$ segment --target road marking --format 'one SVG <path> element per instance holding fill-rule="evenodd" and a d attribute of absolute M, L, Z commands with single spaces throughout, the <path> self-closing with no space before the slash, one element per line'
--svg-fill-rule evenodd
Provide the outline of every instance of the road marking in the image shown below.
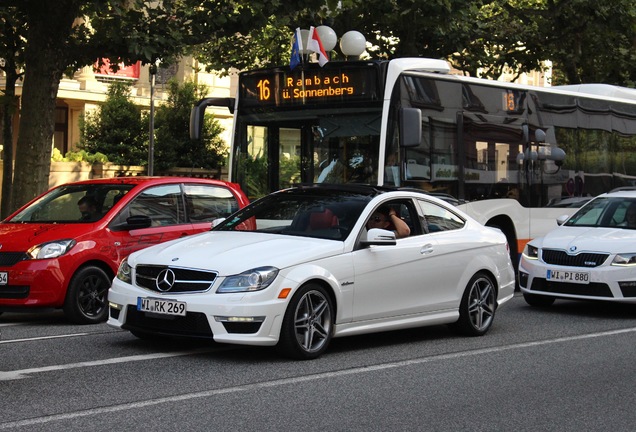
<path fill-rule="evenodd" d="M 97 415 L 138 409 L 163 404 L 203 398 L 232 393 L 244 392 L 286 385 L 357 374 L 416 365 L 442 360 L 449 360 L 472 356 L 553 344 L 636 332 L 636 327 L 624 329 L 531 342 L 527 342 L 499 347 L 486 348 L 469 351 L 437 355 L 402 361 L 330 372 L 326 372 L 313 375 L 281 379 L 199 392 L 160 398 L 99 408 L 94 408 L 62 414 L 57 414 L 9 422 L 0 423 L 0 429 L 5 429 L 49 423 Z M 196 350 L 171 353 L 161 353 L 117 358 L 90 362 L 76 363 L 72 365 L 50 366 L 52 367 L 9 372 L 3 372 L 7 374 L 24 374 L 42 372 L 46 371 L 126 362 L 178 356 L 199 353 L 205 350 Z"/>
<path fill-rule="evenodd" d="M 95 333 L 79 333 L 77 334 L 69 334 L 61 335 L 47 336 L 28 338 L 20 339 L 0 340 L 0 344 L 4 344 L 22 342 L 26 342 L 40 340 L 54 339 L 71 337 L 84 336 L 93 334 Z"/>
<path fill-rule="evenodd" d="M 500 352 L 565 342 L 617 335 L 636 332 L 636 327 L 630 328 L 531 342 L 452 353 L 369 366 L 304 376 L 281 379 L 193 393 L 165 397 L 130 403 L 98 408 L 93 408 L 69 413 L 50 415 L 10 422 L 0 423 L 0 429 L 14 428 L 74 419 L 88 416 L 118 412 L 143 408 L 163 404 L 242 392 L 331 378 L 416 365 L 442 360 L 447 360 Z M 92 362 L 76 363 L 74 367 L 80 367 L 135 361 L 156 358 L 193 354 L 194 352 L 187 352 L 156 354 L 126 357 Z M 27 373 L 34 373 L 46 370 L 67 369 L 70 365 L 55 367 L 35 369 Z M 30 370 L 7 372 L 10 373 L 25 373 Z"/>
<path fill-rule="evenodd" d="M 131 362 L 190 355 L 213 351 L 209 348 L 197 349 L 193 350 L 147 354 L 98 360 L 59 365 L 53 365 L 44 367 L 25 369 L 13 371 L 0 371 L 0 381 L 7 381 L 27 378 L 32 374 L 54 371 L 96 366 Z"/>

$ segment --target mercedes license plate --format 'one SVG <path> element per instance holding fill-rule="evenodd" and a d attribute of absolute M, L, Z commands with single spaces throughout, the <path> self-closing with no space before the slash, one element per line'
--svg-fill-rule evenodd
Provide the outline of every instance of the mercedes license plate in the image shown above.
<path fill-rule="evenodd" d="M 172 315 L 185 316 L 187 308 L 185 302 L 155 298 L 143 298 L 139 297 L 137 303 L 137 310 L 144 312 L 148 312 L 167 315 Z"/>
<path fill-rule="evenodd" d="M 559 282 L 563 282 L 581 284 L 589 284 L 589 272 L 578 272 L 555 270 L 547 270 L 547 274 L 546 279 L 550 281 Z"/>
<path fill-rule="evenodd" d="M 0 285 L 7 285 L 8 283 L 8 272 L 0 272 Z"/>

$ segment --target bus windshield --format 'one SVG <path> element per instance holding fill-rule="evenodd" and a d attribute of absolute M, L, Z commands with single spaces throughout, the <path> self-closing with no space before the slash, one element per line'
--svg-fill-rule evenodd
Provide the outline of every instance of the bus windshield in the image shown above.
<path fill-rule="evenodd" d="M 345 110 L 340 113 L 328 113 L 308 110 L 303 112 L 302 118 L 268 120 L 266 115 L 254 115 L 238 116 L 236 128 L 241 144 L 235 147 L 233 170 L 237 170 L 237 181 L 246 186 L 246 191 L 251 199 L 265 195 L 270 191 L 287 187 L 299 183 L 376 183 L 378 170 L 373 168 L 379 158 L 380 110 L 369 110 L 365 112 L 350 113 Z M 277 164 L 279 169 L 270 169 Z"/>
<path fill-rule="evenodd" d="M 270 192 L 299 183 L 376 183 L 379 157 L 382 116 L 382 102 L 383 88 L 380 82 L 381 64 L 372 62 L 328 63 L 324 68 L 308 65 L 301 69 L 277 68 L 242 73 L 239 78 L 238 109 L 235 118 L 235 132 L 231 167 L 233 181 L 240 183 L 251 199 L 265 195 Z"/>

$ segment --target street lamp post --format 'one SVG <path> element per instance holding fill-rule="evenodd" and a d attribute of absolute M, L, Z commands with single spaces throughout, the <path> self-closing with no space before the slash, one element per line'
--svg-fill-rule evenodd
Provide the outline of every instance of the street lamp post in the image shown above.
<path fill-rule="evenodd" d="M 154 94 L 157 70 L 157 63 L 150 65 L 149 69 L 150 79 L 150 108 L 149 131 L 149 140 L 148 163 L 147 175 L 151 176 L 154 175 L 154 107 Z"/>

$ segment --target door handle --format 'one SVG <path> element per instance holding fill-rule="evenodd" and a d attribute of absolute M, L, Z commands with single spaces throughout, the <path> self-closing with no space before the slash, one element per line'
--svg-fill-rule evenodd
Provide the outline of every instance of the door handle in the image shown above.
<path fill-rule="evenodd" d="M 427 244 L 421 247 L 420 252 L 423 255 L 425 255 L 433 253 L 434 249 L 433 244 Z"/>

